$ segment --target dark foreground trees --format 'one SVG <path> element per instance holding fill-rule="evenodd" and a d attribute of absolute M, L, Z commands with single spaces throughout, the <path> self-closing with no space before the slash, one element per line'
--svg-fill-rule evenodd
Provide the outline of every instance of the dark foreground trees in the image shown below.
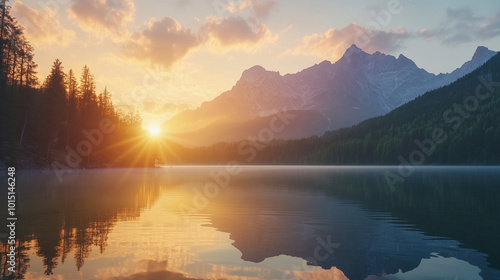
<path fill-rule="evenodd" d="M 113 162 L 116 157 L 125 153 L 144 137 L 141 127 L 141 120 L 137 113 L 123 113 L 114 106 L 111 100 L 111 93 L 105 88 L 101 93 L 97 94 L 95 79 L 88 66 L 84 66 L 79 80 L 73 70 L 65 71 L 62 60 L 54 61 L 50 73 L 40 86 L 36 76 L 37 65 L 34 61 L 33 48 L 24 36 L 22 28 L 10 14 L 8 6 L 2 4 L 0 18 L 0 160 L 7 164 L 18 164 L 34 167 L 40 166 L 51 167 L 54 162 L 59 162 L 66 167 L 100 166 Z M 89 133 L 100 128 L 103 121 L 115 129 L 100 137 L 88 138 Z M 73 165 L 66 160 L 71 151 L 76 151 L 85 159 Z M 125 160 L 119 160 L 113 163 L 126 166 L 130 163 Z M 143 165 L 150 165 L 150 162 L 138 161 Z M 93 146 L 86 145 L 86 141 L 90 141 Z"/>

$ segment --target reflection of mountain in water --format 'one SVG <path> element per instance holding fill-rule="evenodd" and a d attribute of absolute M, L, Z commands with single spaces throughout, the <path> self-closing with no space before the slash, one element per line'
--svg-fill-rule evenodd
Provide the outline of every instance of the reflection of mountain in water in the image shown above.
<path fill-rule="evenodd" d="M 214 199 L 206 210 L 211 217 L 213 226 L 222 231 L 230 233 L 233 245 L 242 252 L 242 259 L 254 262 L 260 262 L 267 258 L 282 254 L 300 257 L 324 268 L 337 267 L 350 279 L 363 279 L 369 275 L 396 274 L 400 269 L 404 272 L 417 268 L 422 260 L 436 255 L 464 260 L 481 269 L 481 276 L 487 280 L 499 277 L 498 245 L 499 227 L 491 224 L 499 210 L 498 202 L 500 194 L 495 185 L 499 178 L 498 170 L 477 175 L 473 172 L 462 173 L 442 169 L 436 172 L 415 174 L 392 192 L 385 182 L 382 172 L 352 172 L 346 171 L 312 174 L 310 170 L 301 175 L 296 172 L 270 173 L 266 176 L 259 173 L 241 177 Z M 328 255 L 328 242 L 333 252 Z M 229 214 L 225 209 L 234 209 Z"/>
<path fill-rule="evenodd" d="M 261 262 L 273 256 L 286 255 L 308 260 L 310 265 L 339 269 L 350 279 L 363 279 L 369 275 L 393 274 L 421 269 L 428 260 L 437 257 L 461 260 L 479 268 L 484 279 L 500 279 L 499 241 L 500 231 L 495 214 L 500 213 L 500 191 L 496 186 L 500 179 L 498 168 L 476 170 L 436 168 L 419 169 L 402 184 L 391 190 L 384 181 L 384 168 L 319 168 L 259 169 L 245 168 L 242 174 L 231 177 L 231 185 L 221 190 L 218 196 L 210 200 L 202 216 L 218 230 L 229 234 L 244 261 Z M 18 250 L 17 276 L 21 280 L 30 262 L 28 252 L 33 252 L 42 259 L 45 273 L 50 275 L 56 267 L 73 258 L 78 269 L 82 268 L 92 249 L 104 252 L 107 247 L 108 236 L 118 222 L 138 218 L 142 210 L 154 204 L 160 195 L 160 189 L 166 186 L 191 193 L 190 189 L 212 181 L 207 170 L 200 172 L 190 168 L 161 170 L 127 170 L 84 171 L 68 177 L 60 185 L 57 181 L 45 180 L 51 176 L 37 172 L 20 174 L 18 185 L 19 226 L 17 234 L 21 245 Z M 167 270 L 166 265 L 161 261 L 147 265 L 148 270 L 133 273 L 122 279 L 138 279 L 180 277 L 189 278 Z M 5 276 L 5 254 L 2 254 L 0 275 Z M 178 208 L 174 203 L 169 203 L 167 212 Z M 5 252 L 5 244 L 0 242 L 0 251 Z M 173 196 L 171 202 L 177 201 Z"/>
<path fill-rule="evenodd" d="M 21 277 L 29 264 L 27 253 L 31 246 L 35 246 L 37 256 L 42 257 L 46 275 L 51 275 L 58 264 L 66 261 L 70 252 L 75 252 L 73 257 L 78 270 L 84 265 L 85 259 L 89 257 L 93 246 L 97 246 L 102 254 L 106 248 L 108 235 L 118 221 L 137 218 L 143 208 L 151 206 L 157 198 L 160 190 L 158 179 L 153 173 L 146 171 L 132 171 L 126 176 L 122 170 L 106 170 L 101 172 L 100 176 L 95 176 L 97 171 L 79 171 L 75 177 L 67 176 L 62 183 L 58 182 L 54 175 L 54 180 L 43 180 L 51 177 L 41 171 L 26 173 L 20 173 L 17 187 L 19 200 L 18 205 L 21 218 L 18 223 L 17 234 L 24 247 L 18 256 L 25 256 L 16 276 Z M 7 274 L 3 266 L 2 275 Z"/>

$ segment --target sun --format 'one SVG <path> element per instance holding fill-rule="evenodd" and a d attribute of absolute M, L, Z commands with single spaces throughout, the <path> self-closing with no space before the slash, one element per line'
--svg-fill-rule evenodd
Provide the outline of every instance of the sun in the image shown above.
<path fill-rule="evenodd" d="M 158 127 L 150 127 L 146 129 L 149 131 L 150 135 L 155 136 L 159 135 L 161 131 L 162 130 Z"/>

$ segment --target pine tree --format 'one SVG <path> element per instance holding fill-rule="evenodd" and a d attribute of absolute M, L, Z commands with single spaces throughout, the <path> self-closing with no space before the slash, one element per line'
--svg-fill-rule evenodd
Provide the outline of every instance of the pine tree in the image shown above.
<path fill-rule="evenodd" d="M 98 100 L 98 104 L 99 110 L 102 116 L 105 117 L 114 117 L 114 110 L 111 99 L 111 95 L 107 89 L 107 87 L 105 87 L 104 91 L 100 94 L 99 95 Z"/>
<path fill-rule="evenodd" d="M 44 84 L 43 90 L 47 97 L 46 112 L 48 117 L 47 124 L 47 128 L 49 133 L 48 137 L 47 154 L 49 153 L 53 140 L 58 140 L 59 134 L 63 124 L 67 124 L 67 108 L 66 77 L 65 73 L 63 71 L 62 63 L 57 58 L 52 67 L 51 71 Z"/>
<path fill-rule="evenodd" d="M 68 127 L 67 134 L 66 145 L 69 145 L 70 141 L 75 140 L 77 131 L 76 127 L 78 126 L 78 118 L 79 114 L 78 107 L 79 92 L 78 85 L 77 81 L 72 69 L 69 70 L 67 87 L 68 95 Z"/>
<path fill-rule="evenodd" d="M 82 73 L 80 80 L 80 93 L 79 108 L 82 121 L 84 123 L 84 127 L 88 128 L 93 126 L 99 120 L 97 115 L 98 111 L 97 98 L 95 91 L 95 80 L 94 76 L 90 73 L 90 69 L 85 65 L 83 68 Z"/>
<path fill-rule="evenodd" d="M 0 5 L 1 12 L 0 33 L 0 90 L 1 88 L 3 92 L 4 91 L 5 83 L 5 72 L 4 55 L 6 51 L 6 49 L 5 44 L 7 40 L 5 39 L 4 38 L 6 34 L 6 29 L 5 31 L 6 23 L 6 18 L 8 17 L 7 12 L 6 0 L 1 0 Z"/>

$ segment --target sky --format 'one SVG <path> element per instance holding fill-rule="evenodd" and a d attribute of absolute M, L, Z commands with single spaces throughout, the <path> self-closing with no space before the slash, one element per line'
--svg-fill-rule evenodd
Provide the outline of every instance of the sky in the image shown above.
<path fill-rule="evenodd" d="M 193 109 L 232 88 L 244 70 L 256 65 L 285 74 L 298 72 L 324 60 L 336 62 L 350 45 L 354 44 L 370 54 L 376 51 L 396 56 L 403 54 L 414 61 L 418 66 L 434 74 L 451 72 L 471 58 L 478 45 L 500 52 L 500 0 L 473 1 L 455 0 L 432 1 L 424 0 L 382 0 L 360 1 L 332 0 L 128 0 L 11 0 L 6 3 L 12 7 L 12 12 L 25 29 L 26 36 L 35 48 L 35 60 L 39 65 L 38 71 L 41 82 L 47 76 L 55 59 L 60 59 L 66 72 L 72 69 L 79 76 L 84 65 L 88 66 L 96 78 L 98 94 L 106 87 L 112 95 L 113 102 L 123 110 L 135 110 L 142 113 L 144 127 L 156 126 L 185 109 Z"/>

